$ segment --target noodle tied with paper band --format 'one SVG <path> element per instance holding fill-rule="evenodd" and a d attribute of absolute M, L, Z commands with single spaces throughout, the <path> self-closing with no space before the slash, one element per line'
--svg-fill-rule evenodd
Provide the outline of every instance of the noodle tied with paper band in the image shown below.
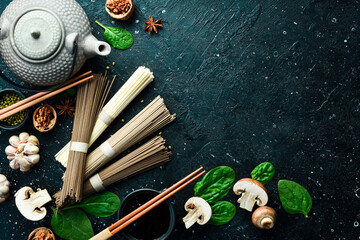
<path fill-rule="evenodd" d="M 153 81 L 154 77 L 152 72 L 147 68 L 140 66 L 133 74 L 117 92 L 109 101 L 104 107 L 97 120 L 90 139 L 89 144 L 89 148 L 112 122 L 128 105 L 143 89 Z M 67 167 L 68 157 L 69 153 L 70 143 L 67 143 L 55 156 L 56 160 L 60 162 L 64 167 Z"/>
<path fill-rule="evenodd" d="M 157 131 L 171 122 L 176 118 L 176 114 L 171 115 L 162 98 L 159 96 L 153 100 L 153 101 L 134 117 L 125 125 L 108 139 L 108 140 L 88 155 L 86 163 L 84 178 L 86 179 L 93 175 L 98 170 L 115 156 L 130 148 L 131 146 Z M 115 154 L 109 152 L 111 148 Z"/>
<path fill-rule="evenodd" d="M 161 136 L 157 136 L 147 142 L 130 153 L 99 172 L 84 182 L 83 193 L 83 197 L 88 197 L 100 191 L 103 191 L 107 187 L 122 180 L 135 175 L 149 170 L 153 168 L 164 164 L 170 161 L 171 152 L 165 146 L 165 141 Z M 61 193 L 60 191 L 54 195 L 54 199 L 58 199 Z"/>
<path fill-rule="evenodd" d="M 88 143 L 80 142 L 71 142 L 71 146 L 70 151 L 78 152 L 87 153 L 88 147 Z"/>
<path fill-rule="evenodd" d="M 107 80 L 106 76 L 96 74 L 93 79 L 83 84 L 79 85 L 77 93 L 76 110 L 72 134 L 70 151 L 69 152 L 69 164 L 64 176 L 64 181 L 62 190 L 60 195 L 56 202 L 57 207 L 58 209 L 66 205 L 72 204 L 76 202 L 80 202 L 82 198 L 82 193 L 84 177 L 84 171 L 90 137 L 97 118 L 108 93 L 108 90 L 112 84 Z"/>

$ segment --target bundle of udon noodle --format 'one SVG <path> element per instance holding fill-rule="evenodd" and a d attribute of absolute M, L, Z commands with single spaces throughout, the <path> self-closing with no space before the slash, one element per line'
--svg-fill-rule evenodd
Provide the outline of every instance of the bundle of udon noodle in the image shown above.
<path fill-rule="evenodd" d="M 83 198 L 90 196 L 95 193 L 103 191 L 109 186 L 124 179 L 135 175 L 151 169 L 158 166 L 162 165 L 170 161 L 171 152 L 165 146 L 165 141 L 161 136 L 157 136 L 122 158 L 94 175 L 84 182 L 83 193 Z M 55 200 L 59 202 L 58 198 L 60 197 L 61 191 L 60 191 L 54 195 Z"/>
<path fill-rule="evenodd" d="M 152 72 L 147 68 L 140 66 L 134 73 L 109 101 L 104 107 L 99 115 L 89 141 L 89 148 L 105 130 L 113 121 L 126 107 L 147 85 L 153 81 L 154 77 Z M 67 166 L 68 160 L 70 141 L 55 155 L 56 160 L 58 161 L 65 167 Z"/>
<path fill-rule="evenodd" d="M 158 96 L 148 105 L 125 125 L 97 148 L 87 156 L 86 164 L 84 174 L 84 181 L 98 171 L 103 166 L 119 154 L 130 148 L 131 146 L 147 137 L 176 119 L 176 114 L 171 115 L 162 98 Z M 57 200 L 56 205 L 61 204 L 61 202 Z"/>

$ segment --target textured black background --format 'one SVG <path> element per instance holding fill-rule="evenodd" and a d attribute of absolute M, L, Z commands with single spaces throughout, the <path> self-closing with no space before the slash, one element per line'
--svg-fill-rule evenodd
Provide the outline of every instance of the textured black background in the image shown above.
<path fill-rule="evenodd" d="M 163 135 L 173 150 L 172 162 L 165 166 L 137 176 L 108 188 L 122 199 L 133 190 L 145 187 L 162 190 L 201 165 L 209 169 L 219 165 L 227 165 L 234 168 L 238 179 L 249 176 L 252 169 L 260 162 L 271 161 L 277 170 L 274 180 L 267 185 L 270 198 L 269 204 L 278 211 L 278 222 L 272 231 L 260 231 L 254 228 L 250 222 L 251 214 L 239 208 L 233 221 L 224 226 L 195 226 L 186 231 L 181 219 L 186 213 L 183 209 L 183 204 L 192 194 L 192 185 L 175 196 L 176 226 L 171 239 L 360 239 L 360 223 L 359 136 L 360 99 L 359 94 L 359 61 L 360 3 L 356 0 L 280 0 L 267 1 L 213 0 L 182 1 L 178 0 L 135 1 L 136 9 L 134 14 L 127 22 L 113 21 L 104 11 L 104 0 L 80 0 L 81 4 L 89 16 L 95 36 L 101 39 L 103 30 L 93 22 L 97 19 L 104 24 L 125 28 L 134 35 L 134 46 L 128 51 L 115 50 L 106 58 L 96 58 L 87 62 L 85 68 L 101 72 L 114 61 L 116 65 L 110 72 L 119 76 L 110 94 L 116 91 L 138 66 L 145 65 L 154 72 L 155 80 L 119 117 L 95 145 L 98 145 L 123 125 L 121 118 L 128 120 L 159 94 L 163 97 L 170 110 L 177 113 L 177 120 L 163 130 Z M 71 138 L 72 119 L 60 117 L 59 126 L 48 134 L 37 133 L 30 121 L 18 131 L 1 131 L 0 149 L 5 149 L 9 136 L 27 131 L 38 136 L 41 143 L 41 162 L 26 174 L 9 169 L 5 154 L 1 154 L 0 171 L 7 175 L 12 184 L 12 193 L 26 185 L 48 189 L 50 193 L 55 193 L 61 186 L 61 179 L 64 169 L 54 159 L 53 155 Z M 313 199 L 313 207 L 307 220 L 301 215 L 289 215 L 282 209 L 277 192 L 278 179 L 288 179 L 296 181 L 308 189 Z M 37 226 L 50 226 L 51 212 L 43 221 L 36 223 L 25 220 L 17 210 L 12 196 L 8 201 L 0 205 L 0 239 L 24 239 Z M 156 18 L 162 18 L 164 26 L 157 35 L 149 36 L 142 28 L 150 13 Z M 117 219 L 113 216 L 108 218 L 90 218 L 96 233 Z M 231 192 L 226 198 L 236 204 L 237 197 Z M 10 1 L 2 0 L 0 4 L 1 12 Z M 48 102 L 53 103 L 60 101 L 55 98 Z"/>

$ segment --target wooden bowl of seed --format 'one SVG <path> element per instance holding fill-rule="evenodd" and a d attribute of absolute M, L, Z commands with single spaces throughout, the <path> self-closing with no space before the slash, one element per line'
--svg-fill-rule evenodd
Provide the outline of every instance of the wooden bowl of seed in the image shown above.
<path fill-rule="evenodd" d="M 43 132 L 47 132 L 51 130 L 55 127 L 57 120 L 57 115 L 56 111 L 52 106 L 48 104 L 45 104 L 40 106 L 34 111 L 33 118 L 33 122 L 34 126 L 38 131 Z"/>

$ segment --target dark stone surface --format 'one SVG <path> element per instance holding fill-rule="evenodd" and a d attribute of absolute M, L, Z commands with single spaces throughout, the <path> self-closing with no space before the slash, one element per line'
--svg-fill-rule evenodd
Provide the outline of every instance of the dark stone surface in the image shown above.
<path fill-rule="evenodd" d="M 186 213 L 183 209 L 184 202 L 193 194 L 191 185 L 175 196 L 177 218 L 176 227 L 170 239 L 359 239 L 360 205 L 359 155 L 360 149 L 359 125 L 360 111 L 359 80 L 360 68 L 359 36 L 360 4 L 354 0 L 337 1 L 333 0 L 240 1 L 236 0 L 196 1 L 162 0 L 154 1 L 135 1 L 136 11 L 129 21 L 124 22 L 111 20 L 103 9 L 104 0 L 80 0 L 81 4 L 89 16 L 96 36 L 102 40 L 102 29 L 93 22 L 97 19 L 104 24 L 126 28 L 133 34 L 135 42 L 132 48 L 126 51 L 113 50 L 108 58 L 95 58 L 87 63 L 86 68 L 101 72 L 114 61 L 116 65 L 110 72 L 119 76 L 111 92 L 112 95 L 139 65 L 145 65 L 151 68 L 155 75 L 155 80 L 124 112 L 95 145 L 99 144 L 122 126 L 121 118 L 128 120 L 159 94 L 164 98 L 168 107 L 177 114 L 177 120 L 162 131 L 173 151 L 172 163 L 119 183 L 108 189 L 123 198 L 132 190 L 146 187 L 160 190 L 169 186 L 201 165 L 209 169 L 219 165 L 227 165 L 234 168 L 238 178 L 249 177 L 252 169 L 260 162 L 271 161 L 277 169 L 275 177 L 267 186 L 270 198 L 269 204 L 278 211 L 278 222 L 272 231 L 259 231 L 253 227 L 250 220 L 251 214 L 239 209 L 233 221 L 224 226 L 195 226 L 186 231 L 181 219 Z M 0 172 L 6 175 L 12 183 L 11 193 L 26 185 L 48 189 L 50 193 L 55 193 L 61 186 L 61 180 L 64 170 L 52 157 L 70 138 L 73 120 L 61 118 L 57 129 L 45 134 L 37 133 L 30 121 L 18 131 L 1 131 L 0 149 L 5 149 L 9 136 L 25 131 L 36 134 L 41 141 L 41 162 L 29 172 L 23 173 L 9 169 L 5 153 L 1 154 Z M 307 220 L 301 215 L 289 215 L 282 209 L 277 192 L 278 179 L 288 179 L 296 181 L 308 189 L 313 199 L 313 207 Z M 34 228 L 41 226 L 50 226 L 51 212 L 42 222 L 31 222 L 24 219 L 16 209 L 13 196 L 0 206 L 1 239 L 25 239 Z M 150 36 L 142 30 L 144 22 L 151 13 L 156 18 L 162 18 L 164 26 L 157 35 Z M 98 232 L 116 220 L 116 215 L 108 218 L 91 218 L 94 230 Z M 237 197 L 231 192 L 226 199 L 236 204 Z M 0 11 L 11 1 L 1 0 Z M 55 97 L 50 103 L 59 102 Z"/>

